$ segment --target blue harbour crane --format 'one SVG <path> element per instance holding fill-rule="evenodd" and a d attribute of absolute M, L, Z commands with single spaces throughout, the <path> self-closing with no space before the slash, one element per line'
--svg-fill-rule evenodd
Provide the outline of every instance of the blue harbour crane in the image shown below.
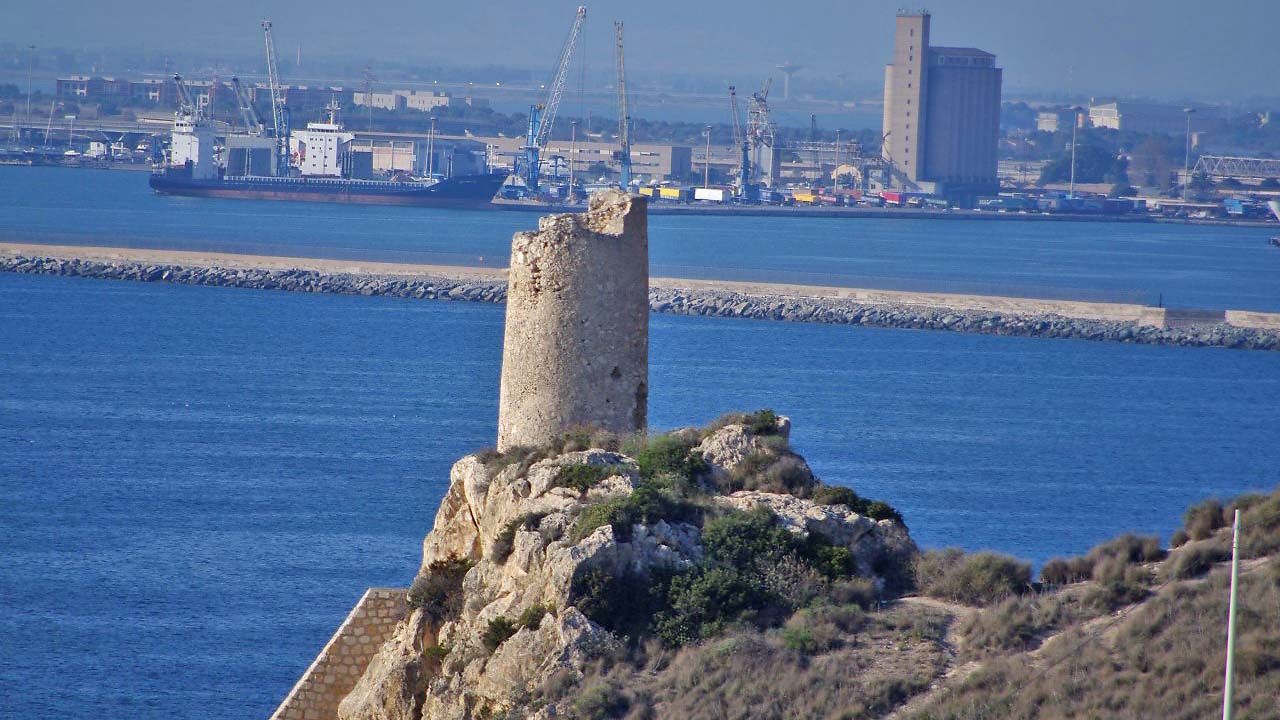
<path fill-rule="evenodd" d="M 290 133 L 288 108 L 285 103 L 281 87 L 276 54 L 272 31 L 272 22 L 264 19 L 262 26 L 264 33 L 267 61 L 269 87 L 272 111 L 273 135 L 276 140 L 277 174 L 284 176 L 289 174 L 290 162 L 290 154 L 289 139 Z"/>
<path fill-rule="evenodd" d="M 558 109 L 566 83 L 572 57 L 585 18 L 586 6 L 579 6 L 577 10 L 550 84 L 548 98 L 545 103 L 531 106 L 524 150 L 523 166 L 520 173 L 529 193 L 536 193 L 539 183 L 542 150 L 546 145 L 555 122 Z"/>

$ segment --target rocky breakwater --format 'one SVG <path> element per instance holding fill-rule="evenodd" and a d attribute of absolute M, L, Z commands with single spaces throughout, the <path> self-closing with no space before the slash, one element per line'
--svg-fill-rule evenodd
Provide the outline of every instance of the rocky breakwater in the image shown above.
<path fill-rule="evenodd" d="M 709 317 L 725 317 L 943 331 L 1012 336 L 1055 338 L 1142 344 L 1280 351 L 1280 332 L 1211 322 L 1163 328 L 1131 322 L 1105 321 L 1052 314 L 963 309 L 910 304 L 869 303 L 835 297 L 747 293 L 703 288 L 680 288 L 670 281 L 649 290 L 649 302 L 652 312 Z M 276 269 L 97 260 L 21 255 L 0 256 L 1 272 L 303 292 L 500 303 L 507 300 L 505 281 L 454 277 L 443 274 L 384 275 L 287 268 Z"/>
<path fill-rule="evenodd" d="M 376 720 L 575 717 L 583 702 L 583 678 L 602 663 L 621 662 L 636 648 L 650 642 L 674 649 L 714 637 L 733 627 L 775 627 L 799 610 L 832 598 L 888 596 L 896 592 L 917 551 L 899 517 L 889 506 L 864 500 L 850 490 L 823 485 L 788 445 L 789 421 L 766 411 L 726 418 L 709 428 L 626 440 L 598 431 L 571 432 L 542 449 L 518 448 L 463 457 L 452 469 L 450 486 L 424 544 L 423 563 L 407 598 L 412 609 L 338 708 L 342 720 Z"/>
<path fill-rule="evenodd" d="M 1164 328 L 1123 321 L 1108 321 L 1051 314 L 949 308 L 910 304 L 863 303 L 843 298 L 752 294 L 702 289 L 653 288 L 649 294 L 653 312 L 710 317 L 731 317 L 796 322 L 807 322 L 905 329 L 934 330 L 995 335 L 1052 338 L 1193 347 L 1216 347 L 1259 350 L 1280 350 L 1280 332 L 1238 327 L 1224 323 L 1206 323 Z"/>
<path fill-rule="evenodd" d="M 397 275 L 333 272 L 296 268 L 254 268 L 99 260 L 15 255 L 0 258 L 0 271 L 17 273 L 178 284 L 248 289 L 352 295 L 488 302 L 504 302 L 506 298 L 506 283 L 502 281 L 419 274 Z"/>

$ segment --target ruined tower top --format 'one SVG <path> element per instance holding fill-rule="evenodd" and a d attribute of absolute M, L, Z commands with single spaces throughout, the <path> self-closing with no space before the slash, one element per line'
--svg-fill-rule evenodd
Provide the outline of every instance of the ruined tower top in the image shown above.
<path fill-rule="evenodd" d="M 538 231 L 514 234 L 509 272 L 499 414 L 498 449 L 544 445 L 568 429 L 587 425 L 625 434 L 646 428 L 648 383 L 648 274 L 647 209 L 644 198 L 615 190 L 593 194 L 587 213 L 552 215 L 540 219 Z"/>

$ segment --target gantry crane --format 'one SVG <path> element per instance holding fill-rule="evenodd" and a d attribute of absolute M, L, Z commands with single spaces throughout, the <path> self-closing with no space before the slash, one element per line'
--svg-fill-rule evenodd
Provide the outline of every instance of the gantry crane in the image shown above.
<path fill-rule="evenodd" d="M 530 109 L 522 173 L 525 184 L 528 192 L 536 192 L 540 173 L 541 153 L 551 133 L 566 82 L 571 59 L 585 18 L 586 7 L 579 5 L 550 84 L 547 103 L 534 105 Z"/>
<path fill-rule="evenodd" d="M 272 131 L 276 141 L 277 175 L 288 175 L 290 166 L 289 127 L 289 113 L 282 94 L 272 30 L 272 22 L 265 19 L 262 23 L 266 50 L 269 88 L 272 111 Z"/>
<path fill-rule="evenodd" d="M 630 133 L 631 119 L 628 108 L 623 39 L 623 22 L 615 21 L 618 108 L 619 140 L 618 160 L 619 164 L 620 184 L 623 190 L 627 190 L 631 186 L 632 174 Z"/>

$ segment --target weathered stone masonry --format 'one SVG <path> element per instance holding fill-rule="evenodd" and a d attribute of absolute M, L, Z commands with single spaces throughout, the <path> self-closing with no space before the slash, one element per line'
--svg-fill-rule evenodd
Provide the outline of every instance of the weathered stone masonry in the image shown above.
<path fill-rule="evenodd" d="M 330 720 L 337 717 L 338 704 L 354 686 L 377 651 L 390 636 L 406 613 L 405 589 L 369 588 L 316 658 L 272 715 L 270 720 Z"/>
<path fill-rule="evenodd" d="M 580 215 L 562 214 L 541 218 L 538 232 L 520 232 L 513 237 L 508 285 L 503 360 L 500 388 L 498 449 L 544 445 L 570 427 L 590 425 L 625 434 L 646 428 L 648 381 L 648 256 L 646 200 L 616 190 L 593 194 L 588 212 Z"/>

